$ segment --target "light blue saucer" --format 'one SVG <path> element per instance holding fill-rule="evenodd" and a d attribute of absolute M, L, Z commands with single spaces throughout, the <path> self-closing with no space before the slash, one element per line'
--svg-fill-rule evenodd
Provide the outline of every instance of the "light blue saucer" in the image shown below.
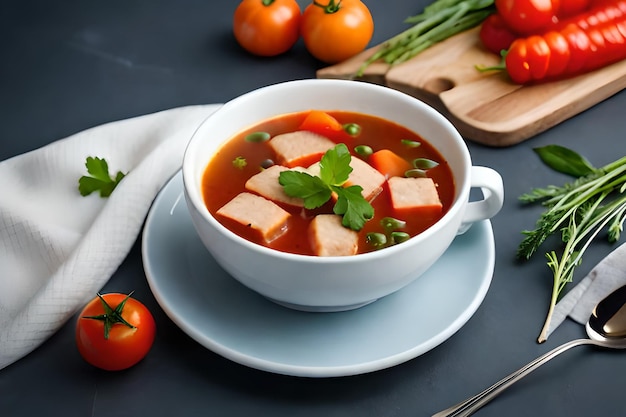
<path fill-rule="evenodd" d="M 253 368 L 281 374 L 310 377 L 330 377 L 360 374 L 395 366 L 429 351 L 449 338 L 466 323 L 479 307 L 487 292 L 493 275 L 495 252 L 492 228 L 489 221 L 478 222 L 465 234 L 457 237 L 445 254 L 428 272 L 404 289 L 359 309 L 336 313 L 309 313 L 281 307 L 241 285 L 220 268 L 206 250 L 194 230 L 182 193 L 182 176 L 180 171 L 170 180 L 157 197 L 148 216 L 144 230 L 142 251 L 145 271 L 150 288 L 163 310 L 184 332 L 207 348 L 233 361 Z"/>

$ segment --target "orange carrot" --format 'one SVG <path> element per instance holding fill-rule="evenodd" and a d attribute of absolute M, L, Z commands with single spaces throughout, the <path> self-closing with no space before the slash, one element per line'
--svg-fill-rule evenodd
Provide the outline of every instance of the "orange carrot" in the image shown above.
<path fill-rule="evenodd" d="M 336 141 L 344 139 L 348 136 L 343 130 L 343 126 L 339 121 L 329 114 L 323 111 L 317 110 L 311 110 L 297 130 L 304 130 L 313 132 L 329 138 L 330 139 Z"/>
<path fill-rule="evenodd" d="M 396 176 L 403 177 L 405 176 L 405 172 L 413 168 L 411 164 L 406 160 L 390 150 L 386 149 L 382 149 L 373 153 L 367 160 L 370 164 L 387 178 L 390 178 Z"/>

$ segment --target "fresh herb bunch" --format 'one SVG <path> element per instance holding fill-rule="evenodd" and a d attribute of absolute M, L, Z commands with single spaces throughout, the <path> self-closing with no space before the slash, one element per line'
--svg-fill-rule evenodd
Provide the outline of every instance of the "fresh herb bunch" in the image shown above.
<path fill-rule="evenodd" d="M 540 216 L 534 230 L 522 232 L 525 236 L 518 248 L 517 254 L 519 258 L 528 259 L 537 251 L 546 238 L 560 231 L 562 240 L 565 245 L 560 257 L 555 250 L 547 252 L 548 266 L 553 273 L 553 286 L 547 317 L 538 339 L 539 344 L 547 340 L 547 333 L 555 306 L 566 284 L 572 281 L 575 268 L 581 264 L 584 252 L 598 234 L 606 227 L 608 241 L 612 243 L 619 240 L 626 216 L 626 156 L 600 168 L 593 167 L 589 161 L 574 151 L 557 145 L 552 145 L 534 149 L 544 163 L 555 170 L 572 176 L 576 179 L 561 186 L 549 186 L 545 188 L 537 188 L 519 197 L 523 203 L 541 203 L 546 209 Z"/>
<path fill-rule="evenodd" d="M 407 61 L 435 44 L 480 24 L 491 14 L 495 11 L 494 0 L 435 0 L 419 14 L 408 18 L 404 22 L 414 25 L 383 43 L 379 49 L 361 65 L 357 72 L 356 77 L 362 76 L 366 68 L 375 61 L 382 60 L 388 64 L 394 65 Z"/>
<path fill-rule="evenodd" d="M 370 203 L 362 196 L 362 187 L 355 185 L 343 187 L 353 169 L 350 167 L 351 155 L 346 145 L 341 143 L 326 152 L 320 162 L 320 173 L 318 177 L 300 171 L 284 171 L 280 173 L 279 181 L 288 196 L 303 198 L 305 208 L 310 209 L 318 208 L 330 200 L 333 193 L 337 194 L 337 200 L 333 209 L 334 213 L 343 217 L 342 222 L 343 226 L 359 232 L 366 222 L 374 216 L 374 210 Z"/>

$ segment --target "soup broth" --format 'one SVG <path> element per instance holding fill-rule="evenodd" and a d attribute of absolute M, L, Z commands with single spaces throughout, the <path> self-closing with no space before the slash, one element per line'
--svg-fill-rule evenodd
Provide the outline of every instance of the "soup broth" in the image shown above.
<path fill-rule="evenodd" d="M 317 213 L 332 213 L 332 201 L 315 210 L 279 205 L 291 214 L 284 232 L 278 237 L 268 242 L 258 236 L 251 228 L 216 214 L 218 210 L 239 194 L 246 191 L 245 185 L 249 178 L 258 173 L 272 162 L 277 163 L 278 159 L 268 141 L 248 141 L 245 137 L 254 132 L 267 132 L 270 137 L 298 130 L 309 112 L 300 112 L 280 116 L 264 121 L 241 132 L 223 144 L 218 150 L 208 164 L 202 179 L 203 199 L 208 209 L 217 220 L 233 232 L 248 240 L 280 251 L 314 256 L 315 252 L 308 235 L 311 221 Z M 368 161 L 368 157 L 356 154 L 355 148 L 361 145 L 369 146 L 373 151 L 388 149 L 408 161 L 413 161 L 417 158 L 424 158 L 439 163 L 426 171 L 426 175 L 434 181 L 442 207 L 439 213 L 401 219 L 392 206 L 388 183 L 383 183 L 383 191 L 371 201 L 375 214 L 358 233 L 358 254 L 381 249 L 368 243 L 368 233 L 382 233 L 381 219 L 391 217 L 405 221 L 406 225 L 401 231 L 412 237 L 433 225 L 448 211 L 454 199 L 455 186 L 451 170 L 439 152 L 423 138 L 403 126 L 381 118 L 361 113 L 340 111 L 326 111 L 342 125 L 355 124 L 360 127 L 360 133 L 343 141 L 353 157 Z"/>

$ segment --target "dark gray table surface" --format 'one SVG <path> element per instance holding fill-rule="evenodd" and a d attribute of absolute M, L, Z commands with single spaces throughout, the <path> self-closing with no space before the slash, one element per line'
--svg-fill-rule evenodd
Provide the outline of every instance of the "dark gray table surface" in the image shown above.
<path fill-rule="evenodd" d="M 84 363 L 75 349 L 72 320 L 34 352 L 0 372 L 0 416 L 248 416 L 428 416 L 480 390 L 547 350 L 569 339 L 585 336 L 582 326 L 568 320 L 543 345 L 535 342 L 546 312 L 552 277 L 541 254 L 529 263 L 519 264 L 513 257 L 523 229 L 533 227 L 539 208 L 522 208 L 515 198 L 532 187 L 563 182 L 566 178 L 542 166 L 531 148 L 549 144 L 563 144 L 581 152 L 598 166 L 626 154 L 626 94 L 622 92 L 522 144 L 506 148 L 489 148 L 469 142 L 474 164 L 491 166 L 503 175 L 507 197 L 503 211 L 492 221 L 497 251 L 494 278 L 486 298 L 470 321 L 446 342 L 426 354 L 392 368 L 358 376 L 315 379 L 282 376 L 251 369 L 223 358 L 194 342 L 168 318 L 152 296 L 141 265 L 140 239 L 103 291 L 131 291 L 148 305 L 156 317 L 158 333 L 153 349 L 144 361 L 128 371 L 113 373 L 102 372 Z M 189 104 L 221 103 L 261 86 L 291 79 L 310 78 L 324 65 L 309 56 L 300 42 L 289 54 L 272 59 L 254 58 L 239 49 L 231 34 L 231 18 L 238 1 L 111 0 L 107 2 L 23 0 L 0 1 L 0 161 L 28 151 L 95 125 Z M 572 350 L 525 379 L 476 414 L 482 416 L 625 416 L 626 358 L 620 353 L 582 347 Z M 367 1 L 377 24 L 372 45 L 400 32 L 404 18 L 420 11 L 427 1 L 390 0 L 385 2 Z M 601 241 L 590 248 L 575 277 L 576 282 L 612 248 Z"/>

